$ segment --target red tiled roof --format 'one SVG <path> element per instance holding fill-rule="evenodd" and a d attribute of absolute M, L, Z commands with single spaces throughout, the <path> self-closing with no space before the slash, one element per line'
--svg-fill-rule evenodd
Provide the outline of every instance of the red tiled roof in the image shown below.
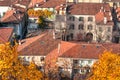
<path fill-rule="evenodd" d="M 10 6 L 16 4 L 20 4 L 26 6 L 28 6 L 30 2 L 30 0 L 1 0 L 0 2 L 0 6 Z"/>
<path fill-rule="evenodd" d="M 120 7 L 117 7 L 116 10 L 118 21 L 120 21 Z"/>
<path fill-rule="evenodd" d="M 19 44 L 18 50 L 21 54 L 19 55 L 44 55 L 45 56 L 57 47 L 58 45 L 59 40 L 55 40 L 53 39 L 53 35 L 52 31 L 48 31 L 48 32 L 43 33 L 38 36 L 31 38 L 23 40 L 23 42 L 20 46 Z"/>
<path fill-rule="evenodd" d="M 95 15 L 96 23 L 103 22 L 104 18 L 104 12 L 99 12 Z"/>
<path fill-rule="evenodd" d="M 0 6 L 9 6 L 13 4 L 16 0 L 1 0 L 0 2 Z"/>
<path fill-rule="evenodd" d="M 0 43 L 4 43 L 9 41 L 11 37 L 13 32 L 13 28 L 11 27 L 2 27 L 4 28 L 0 28 Z"/>
<path fill-rule="evenodd" d="M 23 16 L 25 14 L 14 14 L 15 10 L 8 10 L 5 14 L 1 20 L 1 22 L 19 22 Z M 18 19 L 19 19 L 19 20 L 18 21 Z"/>
<path fill-rule="evenodd" d="M 33 7 L 38 3 L 40 3 L 44 1 L 42 0 L 31 0 L 31 1 L 28 7 Z"/>
<path fill-rule="evenodd" d="M 106 24 L 104 25 L 108 24 L 106 25 L 113 25 L 112 17 L 110 9 L 110 6 L 108 5 L 106 6 L 109 8 L 107 8 L 104 6 L 102 7 L 99 12 L 95 15 L 95 19 L 97 24 L 103 24 L 101 25 Z M 104 22 L 104 18 L 108 19 L 107 20 L 107 23 L 105 24 Z M 109 7 L 108 7 L 108 6 L 109 6 Z"/>
<path fill-rule="evenodd" d="M 110 43 L 111 44 L 104 43 L 106 44 L 102 44 L 108 51 L 112 51 L 114 53 L 119 53 L 120 55 L 120 44 Z"/>
<path fill-rule="evenodd" d="M 80 15 L 95 15 L 100 11 L 101 7 L 104 7 L 105 10 L 109 10 L 109 4 L 105 3 L 81 3 L 77 4 L 72 4 L 69 9 L 69 13 L 71 14 Z"/>
<path fill-rule="evenodd" d="M 94 59 L 98 59 L 99 55 L 101 54 L 106 50 L 111 51 L 115 53 L 120 53 L 120 44 L 112 44 L 114 43 L 108 44 L 110 43 L 102 44 L 89 44 L 85 43 L 87 44 L 83 43 L 74 43 L 75 45 L 69 49 L 68 49 L 64 48 L 65 44 L 69 45 L 70 47 L 71 42 L 70 44 L 65 42 L 62 42 L 61 47 L 61 51 L 64 51 L 62 50 L 67 49 L 63 52 L 61 52 L 60 58 L 61 57 L 76 58 L 81 58 Z"/>
<path fill-rule="evenodd" d="M 82 43 L 70 42 L 65 42 L 63 41 L 59 44 L 61 44 L 59 49 L 57 48 L 56 48 L 47 55 L 45 59 L 46 63 L 46 68 L 48 68 L 55 67 L 56 65 L 56 64 L 58 57 L 69 58 L 77 58 L 92 59 L 98 59 L 99 55 L 100 55 L 106 50 L 111 51 L 115 53 L 120 53 L 120 44 L 108 43 L 100 44 L 90 43 L 92 44 L 88 43 L 90 44 L 86 43 Z"/>
<path fill-rule="evenodd" d="M 23 5 L 27 7 L 30 3 L 31 0 L 17 0 L 17 2 L 15 3 Z"/>
<path fill-rule="evenodd" d="M 56 8 L 54 7 L 58 6 L 62 4 L 65 4 L 66 1 L 64 0 L 46 0 L 46 2 L 43 1 L 45 0 L 41 0 L 38 2 L 37 0 L 33 2 L 31 2 L 31 5 L 35 6 L 36 2 L 37 3 L 40 5 L 37 7 L 44 8 Z"/>

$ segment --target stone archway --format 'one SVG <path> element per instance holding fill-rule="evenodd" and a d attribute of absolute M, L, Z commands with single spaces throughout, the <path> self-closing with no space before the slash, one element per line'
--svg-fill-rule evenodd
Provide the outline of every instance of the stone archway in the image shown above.
<path fill-rule="evenodd" d="M 90 42 L 93 40 L 93 35 L 90 31 L 89 33 L 87 33 L 85 37 L 85 41 Z"/>

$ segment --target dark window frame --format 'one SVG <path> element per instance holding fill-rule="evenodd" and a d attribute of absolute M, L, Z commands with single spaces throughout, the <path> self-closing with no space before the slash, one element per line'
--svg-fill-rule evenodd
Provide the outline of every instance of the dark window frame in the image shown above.
<path fill-rule="evenodd" d="M 84 30 L 84 24 L 79 24 L 78 29 L 80 30 Z"/>
<path fill-rule="evenodd" d="M 89 24 L 87 28 L 89 30 L 93 30 L 93 28 L 92 24 Z"/>
<path fill-rule="evenodd" d="M 84 17 L 79 17 L 79 21 L 84 21 Z"/>
<path fill-rule="evenodd" d="M 91 22 L 93 21 L 93 17 L 88 17 L 88 21 L 92 21 Z"/>

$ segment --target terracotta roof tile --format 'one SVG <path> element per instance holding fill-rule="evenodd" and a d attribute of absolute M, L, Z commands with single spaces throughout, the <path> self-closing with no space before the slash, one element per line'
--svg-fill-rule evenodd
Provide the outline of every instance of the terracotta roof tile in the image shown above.
<path fill-rule="evenodd" d="M 66 1 L 64 0 L 47 0 L 45 3 L 44 0 L 40 0 L 39 3 L 37 0 L 35 1 L 32 3 L 30 4 L 33 5 L 34 7 L 37 2 L 39 6 L 37 7 L 46 8 L 56 8 L 54 7 L 58 6 L 62 4 L 65 4 Z"/>
<path fill-rule="evenodd" d="M 53 39 L 53 35 L 52 31 L 48 31 L 44 33 L 42 33 L 38 36 L 24 40 L 23 39 L 23 44 L 22 44 L 18 47 L 18 51 L 22 54 L 20 55 L 44 55 L 45 56 L 57 47 L 58 45 L 59 40 L 55 40 Z"/>
<path fill-rule="evenodd" d="M 76 58 L 82 58 L 93 59 L 97 59 L 101 53 L 102 54 L 105 50 L 111 51 L 115 53 L 120 53 L 120 44 L 112 44 L 114 43 L 108 44 L 110 43 L 102 44 L 94 44 L 90 43 L 92 44 L 83 43 L 77 44 L 79 43 L 74 43 L 75 45 L 69 49 L 66 49 L 66 51 L 62 53 L 61 53 L 60 57 Z M 63 45 L 62 47 L 61 45 L 61 51 L 63 51 L 65 49 Z M 67 44 L 69 44 L 64 42 L 63 43 L 64 45 Z M 70 47 L 71 42 L 69 45 Z"/>
<path fill-rule="evenodd" d="M 31 0 L 29 6 L 27 7 L 33 7 L 38 3 L 40 3 L 44 1 L 42 0 Z"/>
<path fill-rule="evenodd" d="M 69 7 L 69 12 L 70 14 L 81 15 L 95 15 L 100 11 L 101 7 L 104 7 L 105 10 L 109 10 L 109 4 L 105 3 L 80 3 L 76 4 L 73 4 L 69 6 L 70 8 Z"/>
<path fill-rule="evenodd" d="M 19 22 L 23 16 L 24 14 L 14 14 L 15 10 L 9 10 L 5 14 L 1 20 L 1 22 Z M 21 17 L 19 18 L 19 17 Z M 15 17 L 16 16 L 16 17 Z M 18 20 L 19 19 L 19 20 Z"/>
<path fill-rule="evenodd" d="M 106 50 L 111 51 L 115 53 L 120 53 L 120 44 L 108 43 L 101 44 L 91 43 L 92 44 L 88 43 L 90 44 L 86 43 L 82 43 L 70 42 L 66 42 L 63 41 L 59 43 L 61 44 L 59 50 L 57 47 L 47 55 L 45 59 L 46 63 L 46 68 L 51 68 L 56 66 L 57 59 L 60 57 L 67 58 L 77 58 L 92 59 L 98 59 L 99 56 Z"/>
<path fill-rule="evenodd" d="M 26 6 L 27 7 L 30 3 L 31 0 L 17 0 L 17 2 L 15 3 Z"/>
<path fill-rule="evenodd" d="M 13 4 L 16 0 L 1 0 L 0 2 L 0 6 L 9 6 Z"/>
<path fill-rule="evenodd" d="M 0 29 L 0 43 L 4 43 L 9 41 L 11 37 L 13 32 L 13 28 L 11 27 L 3 27 L 1 28 Z"/>

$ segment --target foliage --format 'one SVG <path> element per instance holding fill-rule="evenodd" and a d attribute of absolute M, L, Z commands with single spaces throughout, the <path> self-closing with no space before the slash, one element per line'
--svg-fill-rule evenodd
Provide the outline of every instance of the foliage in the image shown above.
<path fill-rule="evenodd" d="M 39 24 L 38 27 L 42 29 L 46 27 L 44 26 L 47 26 L 47 21 L 44 19 L 51 17 L 52 14 L 54 14 L 50 11 L 46 9 L 44 10 L 39 10 L 29 9 L 28 11 L 28 15 L 31 16 L 38 17 L 38 19 L 37 23 Z"/>
<path fill-rule="evenodd" d="M 45 18 L 46 18 L 50 17 L 53 13 L 50 11 L 46 9 L 44 10 L 39 10 L 29 9 L 28 11 L 28 15 L 31 16 L 37 17 L 41 16 Z"/>
<path fill-rule="evenodd" d="M 116 54 L 109 52 L 103 52 L 105 53 L 101 55 L 99 61 L 96 62 L 93 67 L 92 74 L 92 76 L 87 80 L 120 80 L 120 56 L 117 54 Z"/>
<path fill-rule="evenodd" d="M 23 65 L 23 64 L 22 60 L 18 59 L 17 45 L 13 46 L 13 47 L 9 45 L 11 44 L 7 43 L 5 44 L 0 44 L 0 80 L 34 80 L 32 79 L 37 80 L 41 80 L 43 77 L 42 73 L 39 71 L 34 63 L 32 63 L 29 65 Z"/>

